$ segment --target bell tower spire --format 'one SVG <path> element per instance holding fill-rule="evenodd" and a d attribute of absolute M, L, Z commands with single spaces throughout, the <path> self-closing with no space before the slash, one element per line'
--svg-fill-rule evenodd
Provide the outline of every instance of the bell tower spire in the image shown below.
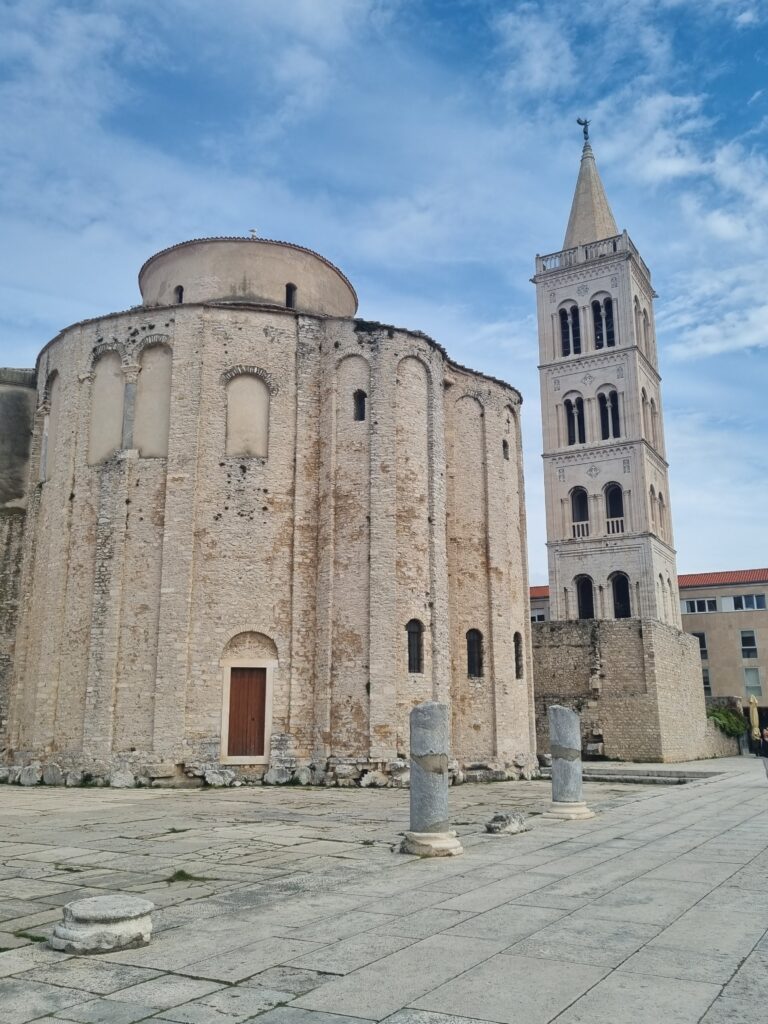
<path fill-rule="evenodd" d="M 578 123 L 584 127 L 584 142 L 579 173 L 572 203 L 563 249 L 567 249 L 617 235 L 619 233 L 597 167 L 592 148 L 589 141 L 589 120 L 578 118 Z"/>

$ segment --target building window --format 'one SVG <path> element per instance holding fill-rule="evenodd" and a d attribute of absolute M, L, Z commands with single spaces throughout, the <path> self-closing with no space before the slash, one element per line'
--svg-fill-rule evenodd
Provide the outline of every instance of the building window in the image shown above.
<path fill-rule="evenodd" d="M 408 673 L 419 674 L 423 673 L 423 624 L 417 619 L 412 619 L 406 625 L 408 653 Z"/>
<path fill-rule="evenodd" d="M 533 611 L 530 617 L 530 621 L 533 623 L 546 621 L 546 613 L 543 611 Z"/>
<path fill-rule="evenodd" d="M 168 451 L 172 365 L 172 350 L 163 344 L 146 347 L 140 357 L 140 371 L 137 384 L 132 442 L 131 447 L 138 450 L 141 457 L 166 458 Z"/>
<path fill-rule="evenodd" d="M 704 692 L 705 696 L 711 696 L 712 694 L 709 669 L 706 667 L 702 667 L 702 675 Z"/>
<path fill-rule="evenodd" d="M 567 442 L 569 446 L 573 445 L 577 443 L 584 444 L 586 440 L 584 408 L 583 399 L 579 396 L 572 399 L 569 398 L 565 400 L 564 405 L 566 417 L 567 437 Z"/>
<path fill-rule="evenodd" d="M 630 591 L 629 580 L 626 574 L 620 572 L 614 574 L 611 579 L 612 592 L 614 609 L 614 617 L 617 619 L 630 618 L 631 614 Z"/>
<path fill-rule="evenodd" d="M 509 444 L 507 440 L 503 438 L 502 443 L 502 452 L 504 460 L 509 460 Z"/>
<path fill-rule="evenodd" d="M 743 659 L 755 659 L 758 655 L 755 630 L 741 630 L 741 654 Z"/>
<path fill-rule="evenodd" d="M 466 633 L 467 651 L 467 675 L 471 678 L 480 678 L 484 676 L 483 665 L 483 637 L 481 632 L 475 629 L 471 629 Z"/>
<path fill-rule="evenodd" d="M 619 534 L 624 532 L 624 522 L 623 491 L 620 485 L 616 483 L 611 483 L 606 486 L 605 493 L 606 519 L 607 531 L 610 534 Z"/>
<path fill-rule="evenodd" d="M 270 410 L 270 391 L 264 380 L 254 374 L 244 373 L 233 377 L 226 383 L 226 454 L 229 456 L 266 458 L 268 454 Z"/>
<path fill-rule="evenodd" d="M 577 595 L 578 619 L 594 619 L 594 599 L 593 580 L 588 576 L 580 576 L 575 579 L 575 584 Z"/>
<path fill-rule="evenodd" d="M 701 660 L 708 660 L 708 652 L 706 642 L 706 635 L 702 632 L 695 632 L 691 634 L 698 639 L 700 651 Z"/>
<path fill-rule="evenodd" d="M 361 390 L 356 390 L 353 395 L 353 419 L 356 421 L 364 421 L 366 418 L 366 406 L 367 396 L 365 391 Z"/>
<path fill-rule="evenodd" d="M 615 347 L 615 336 L 612 300 L 609 296 L 602 300 L 595 299 L 591 304 L 593 317 L 595 349 L 601 349 L 605 346 L 610 347 Z"/>
<path fill-rule="evenodd" d="M 744 678 L 747 697 L 753 696 L 762 697 L 762 692 L 759 669 L 755 667 L 744 668 Z"/>
<path fill-rule="evenodd" d="M 514 638 L 515 674 L 516 679 L 522 679 L 524 675 L 524 665 L 522 641 L 521 633 L 515 631 Z"/>
<path fill-rule="evenodd" d="M 296 304 L 297 286 L 292 283 L 287 283 L 285 287 L 285 306 L 288 308 L 295 308 Z"/>
<path fill-rule="evenodd" d="M 589 515 L 588 496 L 586 490 L 582 487 L 575 487 L 571 493 L 572 529 L 572 534 L 574 538 L 583 538 L 589 536 Z"/>
<path fill-rule="evenodd" d="M 729 596 L 721 598 L 721 611 L 748 610 L 766 610 L 766 605 L 765 594 L 748 594 L 744 595 Z"/>
<path fill-rule="evenodd" d="M 606 440 L 621 437 L 619 406 L 619 398 L 615 389 L 599 392 L 598 397 L 601 431 L 601 439 Z"/>
<path fill-rule="evenodd" d="M 176 304 L 182 304 L 184 297 L 184 289 L 182 285 L 177 285 L 174 289 L 174 295 Z"/>
<path fill-rule="evenodd" d="M 563 356 L 581 353 L 580 325 L 579 312 L 577 305 L 559 309 L 561 341 L 561 351 Z"/>
<path fill-rule="evenodd" d="M 713 598 L 708 599 L 687 599 L 681 602 L 681 609 L 684 614 L 693 614 L 717 612 L 717 600 Z"/>

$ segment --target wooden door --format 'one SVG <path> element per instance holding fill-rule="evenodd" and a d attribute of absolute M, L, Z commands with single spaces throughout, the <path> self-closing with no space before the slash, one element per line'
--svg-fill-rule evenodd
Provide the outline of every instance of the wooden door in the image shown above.
<path fill-rule="evenodd" d="M 266 672 L 266 668 L 236 668 L 231 668 L 229 706 L 228 756 L 263 756 L 265 751 Z"/>

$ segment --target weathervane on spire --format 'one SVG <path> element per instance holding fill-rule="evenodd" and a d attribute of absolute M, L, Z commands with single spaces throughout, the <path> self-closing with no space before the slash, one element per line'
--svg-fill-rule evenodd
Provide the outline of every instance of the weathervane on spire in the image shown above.
<path fill-rule="evenodd" d="M 589 127 L 590 123 L 591 123 L 589 119 L 577 118 L 577 124 L 583 127 L 583 133 L 585 142 L 589 141 Z"/>

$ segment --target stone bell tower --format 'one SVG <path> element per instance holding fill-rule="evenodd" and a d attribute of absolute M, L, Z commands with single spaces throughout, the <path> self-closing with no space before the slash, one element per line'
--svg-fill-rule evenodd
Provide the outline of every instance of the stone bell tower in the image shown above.
<path fill-rule="evenodd" d="M 650 618 L 680 628 L 680 620 L 653 310 L 654 293 L 649 270 L 626 231 L 619 232 L 602 185 L 585 124 L 585 139 L 575 192 L 562 250 L 536 258 L 540 373 L 551 617 L 555 619 L 591 619 Z"/>

